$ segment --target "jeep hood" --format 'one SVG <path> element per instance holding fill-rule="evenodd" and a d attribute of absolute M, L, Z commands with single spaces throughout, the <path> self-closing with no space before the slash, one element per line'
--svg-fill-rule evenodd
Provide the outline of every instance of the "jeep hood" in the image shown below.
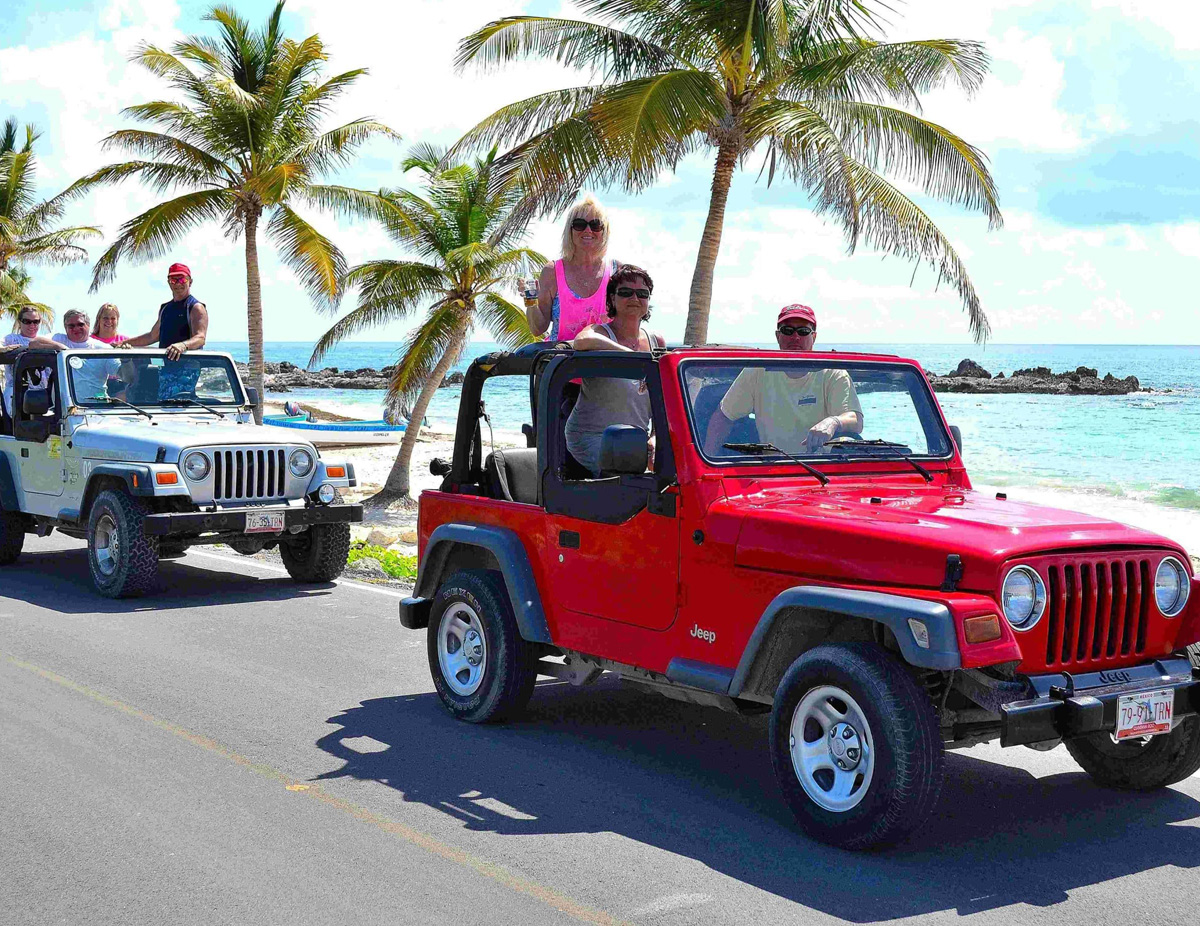
<path fill-rule="evenodd" d="M 965 570 L 959 588 L 992 593 L 998 584 L 1000 567 L 1012 557 L 1061 550 L 1144 547 L 1177 549 L 1177 545 L 1156 534 L 1076 512 L 997 498 L 987 494 L 955 487 L 932 486 L 899 490 L 878 485 L 797 492 L 795 486 L 775 488 L 758 483 L 753 492 L 726 500 L 744 514 L 736 545 L 735 564 L 745 567 L 881 585 L 939 587 L 944 580 L 947 554 L 961 555 Z"/>
<path fill-rule="evenodd" d="M 309 446 L 308 442 L 281 429 L 236 422 L 231 415 L 223 420 L 210 415 L 177 414 L 155 414 L 153 421 L 133 413 L 129 415 L 89 415 L 85 424 L 77 427 L 70 437 L 83 456 L 144 462 L 154 462 L 160 446 L 165 449 L 164 462 L 177 462 L 182 451 L 194 447 L 224 445 L 231 447 L 268 445 Z"/>

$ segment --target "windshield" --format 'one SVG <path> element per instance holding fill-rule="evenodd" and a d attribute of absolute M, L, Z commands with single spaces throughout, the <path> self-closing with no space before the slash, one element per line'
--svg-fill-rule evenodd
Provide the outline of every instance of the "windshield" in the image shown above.
<path fill-rule="evenodd" d="M 244 400 L 231 362 L 227 357 L 186 355 L 176 361 L 167 360 L 161 353 L 149 355 L 114 350 L 70 356 L 67 362 L 75 404 L 87 407 L 122 406 L 126 403 L 141 407 L 151 406 L 184 407 L 198 403 L 219 406 L 239 406 Z"/>
<path fill-rule="evenodd" d="M 950 456 L 951 446 L 930 391 L 920 373 L 910 365 L 839 361 L 824 357 L 818 361 L 790 360 L 689 361 L 682 366 L 682 376 L 696 443 L 707 460 L 719 462 L 760 460 L 789 455 L 817 460 Z"/>

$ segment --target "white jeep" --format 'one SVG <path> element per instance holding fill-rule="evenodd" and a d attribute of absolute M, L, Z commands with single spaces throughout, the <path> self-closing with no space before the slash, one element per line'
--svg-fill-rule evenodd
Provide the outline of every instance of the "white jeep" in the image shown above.
<path fill-rule="evenodd" d="M 172 362 L 162 350 L 26 350 L 0 357 L 0 368 L 6 376 L 5 403 L 0 404 L 0 566 L 18 558 L 27 532 L 45 536 L 54 530 L 87 541 L 90 570 L 98 592 L 112 598 L 143 594 L 155 584 L 159 559 L 180 557 L 189 545 L 224 543 L 246 555 L 277 546 L 290 576 L 298 582 L 329 582 L 345 569 L 350 539 L 349 522 L 362 521 L 362 506 L 342 503 L 339 489 L 356 485 L 352 464 L 321 459 L 313 444 L 253 423 L 254 391 L 244 387 L 229 354 L 195 350 Z"/>

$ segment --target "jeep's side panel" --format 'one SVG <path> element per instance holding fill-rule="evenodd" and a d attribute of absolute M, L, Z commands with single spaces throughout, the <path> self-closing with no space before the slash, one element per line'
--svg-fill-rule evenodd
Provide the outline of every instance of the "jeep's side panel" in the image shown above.
<path fill-rule="evenodd" d="M 15 442 L 8 438 L 0 437 L 0 510 L 16 512 L 21 510 L 19 497 L 9 455 L 10 451 L 15 449 Z"/>

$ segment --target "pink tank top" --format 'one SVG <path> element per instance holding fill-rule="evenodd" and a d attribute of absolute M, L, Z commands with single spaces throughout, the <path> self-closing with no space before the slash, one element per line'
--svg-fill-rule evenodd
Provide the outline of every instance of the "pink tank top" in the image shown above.
<path fill-rule="evenodd" d="M 607 287 L 615 261 L 605 260 L 601 281 L 595 293 L 587 297 L 579 297 L 570 289 L 565 277 L 562 259 L 555 261 L 557 292 L 552 305 L 552 322 L 546 340 L 554 342 L 571 341 L 588 325 L 606 323 L 608 319 L 605 299 Z"/>

